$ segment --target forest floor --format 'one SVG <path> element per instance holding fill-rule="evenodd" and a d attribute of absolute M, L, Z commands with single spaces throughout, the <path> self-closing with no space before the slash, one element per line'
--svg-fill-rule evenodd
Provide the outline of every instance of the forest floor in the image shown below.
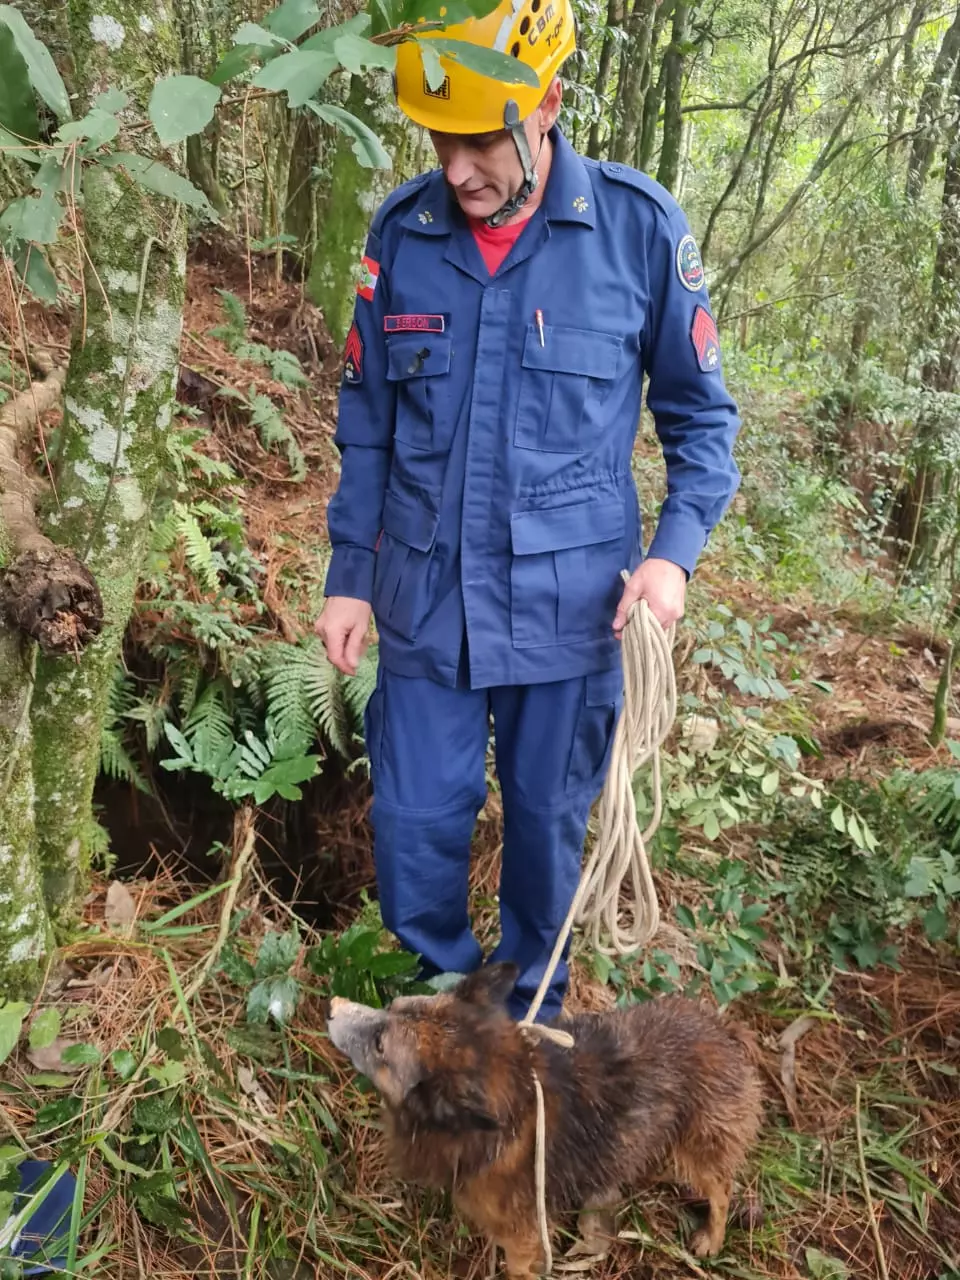
<path fill-rule="evenodd" d="M 0 1068 L 0 1118 L 16 1143 L 47 1159 L 69 1158 L 78 1176 L 73 1272 L 108 1277 L 272 1277 L 484 1277 L 488 1258 L 439 1197 L 415 1194 L 390 1179 L 379 1151 L 376 1100 L 332 1050 L 324 1034 L 324 1002 L 332 990 L 365 995 L 402 988 L 406 977 L 376 916 L 365 785 L 361 780 L 312 813 L 312 844 L 298 853 L 337 867 L 335 931 L 323 935 L 271 874 L 262 844 L 251 861 L 251 814 L 241 810 L 225 843 L 230 873 L 213 885 L 200 885 L 175 842 L 143 837 L 140 858 L 129 855 L 137 824 L 126 821 L 124 873 L 96 876 L 85 905 L 85 929 L 57 957 L 25 1025 L 45 1022 Z M 819 837 L 771 850 L 769 831 L 745 810 L 712 839 L 678 815 L 652 853 L 665 930 L 656 947 L 679 986 L 698 972 L 696 942 L 726 938 L 747 904 L 766 908 L 751 968 L 762 980 L 726 1008 L 759 1037 L 767 1099 L 766 1127 L 746 1170 L 721 1258 L 697 1263 L 682 1247 L 697 1213 L 675 1190 L 645 1197 L 624 1208 L 612 1255 L 588 1273 L 607 1280 L 721 1275 L 739 1278 L 953 1280 L 960 1275 L 960 961 L 956 944 L 930 939 L 914 920 L 891 932 L 889 953 L 864 934 L 840 946 L 877 945 L 869 964 L 837 963 L 835 921 L 799 936 L 795 901 L 781 892 L 789 857 L 825 866 Z M 229 461 L 243 480 L 240 497 L 249 541 L 267 565 L 263 591 L 270 627 L 287 641 L 307 635 L 322 593 L 325 504 L 337 480 L 333 433 L 339 360 L 319 315 L 265 258 L 254 264 L 206 245 L 192 259 L 179 398 L 209 434 L 202 448 Z M 758 635 L 777 635 L 767 659 L 791 691 L 777 713 L 779 729 L 815 743 L 801 769 L 829 789 L 943 766 L 950 758 L 928 744 L 933 698 L 945 646 L 936 629 L 877 604 L 876 571 L 850 551 L 835 575 L 812 569 L 802 582 L 770 554 L 755 570 L 728 538 L 703 558 L 677 648 L 678 685 L 687 711 L 723 704 L 735 715 L 757 704 L 718 669 L 693 660 L 720 603 Z M 655 993 L 644 957 L 600 963 L 577 938 L 572 963 L 571 1008 L 611 1008 L 623 992 Z M 230 289 L 244 303 L 249 340 L 296 353 L 310 381 L 307 389 L 272 380 L 209 332 L 225 318 L 216 288 Z M 484 942 L 495 938 L 500 809 L 495 784 L 477 832 L 472 881 L 476 928 Z M 283 454 L 264 446 L 223 386 L 273 397 L 306 462 L 306 477 L 293 483 Z M 808 442 L 801 417 L 758 396 L 742 399 L 747 430 L 775 418 L 802 454 Z M 66 329 L 27 308 L 29 340 L 65 354 Z M 145 593 L 130 632 L 134 647 L 163 627 L 162 609 Z M 671 785 L 692 765 L 680 719 L 665 754 L 677 761 Z M 648 432 L 638 447 L 640 479 L 655 488 L 656 450 Z M 296 1009 L 279 1030 L 260 1014 L 278 998 Z M 677 929 L 677 907 L 693 911 L 696 929 Z M 819 904 L 844 891 L 842 867 Z M 879 861 L 891 832 L 880 826 Z"/>

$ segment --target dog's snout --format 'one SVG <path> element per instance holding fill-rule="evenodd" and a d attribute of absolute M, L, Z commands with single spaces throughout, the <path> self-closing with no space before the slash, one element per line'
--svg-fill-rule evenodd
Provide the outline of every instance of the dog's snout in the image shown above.
<path fill-rule="evenodd" d="M 330 1002 L 329 1011 L 331 1016 L 335 1016 L 339 1011 L 343 1011 L 348 1002 L 342 997 L 338 996 L 333 996 Z"/>

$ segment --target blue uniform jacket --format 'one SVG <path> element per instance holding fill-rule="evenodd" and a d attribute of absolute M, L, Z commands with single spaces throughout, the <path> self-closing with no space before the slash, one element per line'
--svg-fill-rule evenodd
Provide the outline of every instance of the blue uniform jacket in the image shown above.
<path fill-rule="evenodd" d="M 736 492 L 740 477 L 731 452 L 740 421 L 721 374 L 719 346 L 698 252 L 683 212 L 666 190 L 640 172 L 618 164 L 585 160 L 553 129 L 555 151 L 542 202 L 492 278 L 440 170 L 419 176 L 396 189 L 379 207 L 369 231 L 353 325 L 346 341 L 335 442 L 342 458 L 339 486 L 327 509 L 332 555 L 324 591 L 372 603 L 384 667 L 401 674 L 478 687 L 569 679 L 617 667 L 620 649 L 610 627 L 623 586 L 621 569 L 633 570 L 642 558 L 640 513 L 631 464 L 646 372 L 647 397 L 666 462 L 667 492 L 647 555 L 671 560 L 691 574 L 708 536 Z"/>

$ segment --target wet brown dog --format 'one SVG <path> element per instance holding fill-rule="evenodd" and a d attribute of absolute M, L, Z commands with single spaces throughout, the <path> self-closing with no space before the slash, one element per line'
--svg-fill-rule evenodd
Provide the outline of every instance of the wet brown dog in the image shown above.
<path fill-rule="evenodd" d="M 697 1256 L 718 1254 L 724 1240 L 732 1183 L 761 1122 L 761 1084 L 749 1058 L 747 1035 L 689 1000 L 666 998 L 609 1013 L 576 1015 L 557 1024 L 575 1036 L 573 1049 L 529 1040 L 503 1007 L 517 977 L 514 966 L 496 964 L 463 979 L 453 991 L 434 996 L 398 998 L 384 1011 L 334 998 L 327 1027 L 331 1041 L 376 1088 L 383 1100 L 389 1151 L 398 1176 L 415 1183 L 451 1189 L 458 1210 L 504 1251 L 510 1279 L 541 1274 L 544 1262 L 538 1236 L 534 1168 L 536 1114 L 534 1069 L 545 1092 L 548 1216 L 579 1210 L 582 1240 L 578 1252 L 602 1253 L 615 1230 L 613 1208 L 623 1194 L 660 1180 L 689 1185 L 709 1202 L 708 1222 L 692 1236 L 690 1247 Z"/>

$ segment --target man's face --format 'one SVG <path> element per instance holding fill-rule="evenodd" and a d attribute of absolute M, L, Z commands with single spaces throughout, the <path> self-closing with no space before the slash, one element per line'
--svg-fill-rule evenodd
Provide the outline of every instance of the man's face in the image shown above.
<path fill-rule="evenodd" d="M 523 170 L 512 135 L 507 129 L 483 134 L 459 134 L 431 131 L 430 136 L 442 170 L 462 209 L 469 218 L 482 219 L 494 213 L 518 190 L 523 180 Z M 543 134 L 551 128 L 559 112 L 561 93 L 559 81 L 554 81 L 539 108 L 523 122 L 534 163 L 537 158 Z"/>
<path fill-rule="evenodd" d="M 482 219 L 494 213 L 518 189 L 523 179 L 522 168 L 514 141 L 508 130 L 498 132 L 466 135 L 431 132 L 431 139 L 441 167 L 464 213 L 471 218 Z M 533 151 L 536 156 L 536 142 Z"/>

